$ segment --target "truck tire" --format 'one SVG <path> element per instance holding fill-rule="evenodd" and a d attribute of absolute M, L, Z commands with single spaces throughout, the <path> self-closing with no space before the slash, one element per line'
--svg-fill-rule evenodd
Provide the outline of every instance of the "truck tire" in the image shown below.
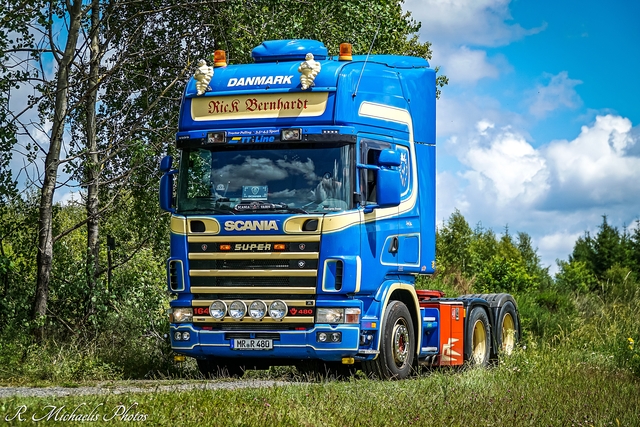
<path fill-rule="evenodd" d="M 411 375 L 415 356 L 416 342 L 412 319 L 409 311 L 405 304 L 399 301 L 391 301 L 385 311 L 385 318 L 381 328 L 380 343 L 380 352 L 377 358 L 371 361 L 363 362 L 362 367 L 365 373 L 379 378 L 390 379 L 404 379 Z"/>
<path fill-rule="evenodd" d="M 508 355 L 512 353 L 519 338 L 518 333 L 519 327 L 518 322 L 518 318 L 515 306 L 511 301 L 506 301 L 499 310 L 498 317 L 496 323 L 496 338 L 497 350 L 503 354 Z"/>
<path fill-rule="evenodd" d="M 205 379 L 226 378 L 241 378 L 244 373 L 244 367 L 221 359 L 215 359 L 210 358 L 206 359 L 197 359 L 197 364 L 200 371 L 205 378 Z"/>
<path fill-rule="evenodd" d="M 490 360 L 491 344 L 491 331 L 489 319 L 484 308 L 477 306 L 471 309 L 466 325 L 465 340 L 468 344 L 468 352 L 465 359 L 473 366 L 487 366 Z"/>

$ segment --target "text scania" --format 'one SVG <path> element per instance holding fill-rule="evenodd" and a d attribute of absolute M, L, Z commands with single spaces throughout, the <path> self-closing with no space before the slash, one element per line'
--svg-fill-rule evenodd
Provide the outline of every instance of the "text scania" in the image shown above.
<path fill-rule="evenodd" d="M 278 84 L 292 84 L 293 75 L 283 76 L 285 75 L 280 75 L 276 76 L 263 76 L 235 78 L 230 78 L 226 87 L 245 86 L 259 85 Z"/>
<path fill-rule="evenodd" d="M 257 221 L 258 220 L 250 221 L 252 220 L 244 221 L 241 220 L 237 221 L 225 221 L 225 231 L 248 231 L 246 230 L 254 231 L 259 230 L 261 231 L 278 230 L 278 226 L 275 220 L 271 220 L 269 221 L 265 220 Z"/>

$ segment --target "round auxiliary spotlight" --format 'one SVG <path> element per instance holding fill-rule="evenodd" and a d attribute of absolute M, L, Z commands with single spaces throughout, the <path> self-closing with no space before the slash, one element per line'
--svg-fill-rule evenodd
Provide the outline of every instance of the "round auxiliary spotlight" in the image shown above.
<path fill-rule="evenodd" d="M 264 318 L 267 312 L 267 305 L 262 301 L 258 300 L 252 302 L 249 307 L 249 315 L 252 319 L 256 320 L 260 320 Z"/>
<path fill-rule="evenodd" d="M 209 314 L 216 320 L 222 320 L 225 316 L 227 312 L 227 305 L 223 301 L 217 300 L 213 302 L 212 303 L 209 308 Z"/>
<path fill-rule="evenodd" d="M 230 317 L 236 320 L 241 320 L 245 316 L 247 312 L 247 306 L 243 301 L 237 300 L 231 303 L 228 310 Z"/>
<path fill-rule="evenodd" d="M 285 302 L 280 300 L 276 300 L 270 304 L 269 309 L 269 314 L 272 319 L 277 320 L 282 320 L 285 316 L 287 312 L 288 308 Z"/>

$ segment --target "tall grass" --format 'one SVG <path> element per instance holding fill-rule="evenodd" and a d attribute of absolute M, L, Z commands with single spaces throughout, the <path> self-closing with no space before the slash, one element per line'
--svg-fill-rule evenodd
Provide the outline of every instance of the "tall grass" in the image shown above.
<path fill-rule="evenodd" d="M 615 369 L 607 357 L 566 348 L 543 347 L 520 349 L 497 366 L 489 369 L 437 370 L 409 380 L 393 382 L 368 380 L 362 378 L 345 381 L 323 381 L 250 389 L 202 389 L 185 392 L 174 392 L 39 399 L 35 398 L 16 398 L 0 400 L 0 415 L 9 413 L 20 405 L 26 405 L 30 411 L 42 413 L 46 405 L 65 406 L 70 413 L 79 404 L 88 411 L 100 404 L 100 414 L 111 416 L 117 406 L 132 407 L 130 415 L 136 412 L 146 416 L 146 421 L 153 425 L 196 425 L 231 426 L 454 426 L 635 426 L 640 418 L 640 381 L 629 373 Z"/>

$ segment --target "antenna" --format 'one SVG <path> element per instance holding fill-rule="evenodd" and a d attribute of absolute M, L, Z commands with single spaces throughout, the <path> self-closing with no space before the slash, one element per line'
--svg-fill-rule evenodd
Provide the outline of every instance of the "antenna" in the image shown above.
<path fill-rule="evenodd" d="M 368 52 L 364 62 L 363 65 L 362 70 L 360 75 L 354 92 L 351 97 L 356 97 L 359 86 L 364 70 L 365 67 L 371 52 L 377 36 L 380 28 L 380 23 L 379 21 L 378 26 L 376 32 L 374 36 Z"/>

